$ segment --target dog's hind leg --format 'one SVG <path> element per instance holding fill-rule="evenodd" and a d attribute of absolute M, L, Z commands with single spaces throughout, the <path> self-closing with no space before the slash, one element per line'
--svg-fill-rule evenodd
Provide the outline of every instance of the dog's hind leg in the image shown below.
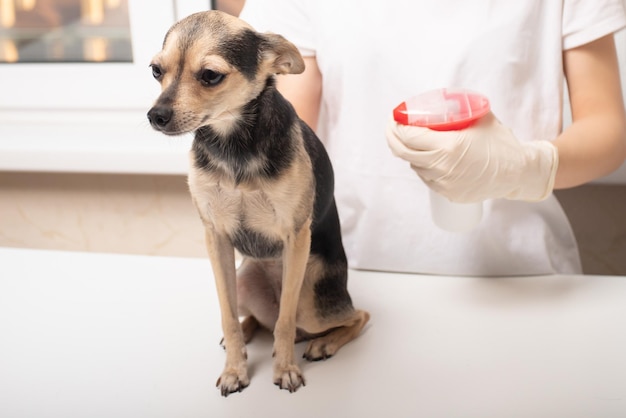
<path fill-rule="evenodd" d="M 370 317 L 369 313 L 354 308 L 347 287 L 347 262 L 344 257 L 339 256 L 334 260 L 325 259 L 321 254 L 311 254 L 304 286 L 302 290 L 298 318 L 298 327 L 308 334 L 311 340 L 305 350 L 303 357 L 310 361 L 326 359 L 332 356 L 344 345 L 358 336 Z"/>
<path fill-rule="evenodd" d="M 340 348 L 358 336 L 370 317 L 369 313 L 361 310 L 357 310 L 347 319 L 330 325 L 331 331 L 320 337 L 312 339 L 305 350 L 303 357 L 310 361 L 323 360 L 333 356 Z"/>
<path fill-rule="evenodd" d="M 245 257 L 237 272 L 237 291 L 239 315 L 245 317 L 242 325 L 245 342 L 249 343 L 259 326 L 273 332 L 278 317 L 281 286 L 282 266 L 279 260 L 260 260 Z"/>
<path fill-rule="evenodd" d="M 254 316 L 250 315 L 245 317 L 241 323 L 242 330 L 244 339 L 244 343 L 247 344 L 251 341 L 260 325 L 257 319 Z"/>

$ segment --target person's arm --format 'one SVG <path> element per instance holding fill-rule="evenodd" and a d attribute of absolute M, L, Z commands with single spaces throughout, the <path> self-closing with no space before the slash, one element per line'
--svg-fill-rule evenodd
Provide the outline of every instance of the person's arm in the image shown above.
<path fill-rule="evenodd" d="M 624 107 L 617 59 L 613 35 L 609 35 L 593 42 L 564 52 L 564 69 L 567 80 L 572 112 L 572 125 L 552 142 L 558 148 L 559 164 L 555 180 L 555 188 L 565 188 L 580 185 L 608 174 L 618 168 L 626 157 L 626 116 Z"/>
<path fill-rule="evenodd" d="M 313 130 L 317 129 L 321 101 L 322 87 L 322 77 L 315 57 L 304 57 L 305 65 L 305 72 L 295 75 L 282 75 L 278 77 L 277 86 L 278 90 L 291 102 L 300 118 L 304 120 Z"/>
<path fill-rule="evenodd" d="M 569 86 L 573 117 L 572 125 L 552 141 L 542 140 L 519 142 L 511 130 L 500 124 L 493 115 L 484 116 L 475 125 L 460 131 L 439 132 L 417 127 L 400 125 L 391 120 L 387 127 L 387 139 L 391 149 L 395 155 L 406 160 L 428 186 L 455 202 L 473 202 L 496 198 L 530 201 L 539 201 L 548 197 L 554 188 L 573 187 L 601 177 L 617 169 L 626 157 L 626 121 L 613 36 L 609 35 L 598 40 L 564 53 L 564 67 Z"/>

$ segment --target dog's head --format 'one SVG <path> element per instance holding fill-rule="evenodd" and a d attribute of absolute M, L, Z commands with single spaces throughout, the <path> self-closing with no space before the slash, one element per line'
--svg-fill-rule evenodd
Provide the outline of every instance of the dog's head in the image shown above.
<path fill-rule="evenodd" d="M 242 20 L 218 11 L 208 11 L 194 14 L 174 24 L 166 34 L 162 49 L 153 59 L 150 65 L 154 77 L 161 84 L 162 92 L 148 113 L 148 119 L 154 128 L 168 135 L 176 135 L 194 131 L 203 126 L 210 126 L 218 132 L 228 133 L 241 116 L 241 110 L 263 90 L 269 77 L 279 74 L 297 74 L 304 71 L 304 62 L 295 46 L 279 35 L 270 33 L 259 33 Z"/>

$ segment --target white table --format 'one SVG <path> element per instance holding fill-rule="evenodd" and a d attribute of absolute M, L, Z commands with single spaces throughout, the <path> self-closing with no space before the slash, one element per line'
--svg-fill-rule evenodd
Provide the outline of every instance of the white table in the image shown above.
<path fill-rule="evenodd" d="M 221 337 L 219 313 L 208 260 L 6 249 L 0 249 L 0 418 L 239 417 L 513 417 L 622 418 L 626 416 L 626 277 L 579 277 L 470 278 L 441 277 L 350 271 L 350 289 L 356 306 L 370 311 L 372 318 L 361 337 L 344 347 L 334 358 L 321 362 L 300 362 L 308 384 L 292 395 L 271 384 L 271 337 L 263 334 L 249 346 L 251 385 L 242 392 L 223 398 L 214 384 L 223 367 L 224 353 L 218 344 Z M 304 344 L 297 345 L 297 354 L 303 353 Z"/>

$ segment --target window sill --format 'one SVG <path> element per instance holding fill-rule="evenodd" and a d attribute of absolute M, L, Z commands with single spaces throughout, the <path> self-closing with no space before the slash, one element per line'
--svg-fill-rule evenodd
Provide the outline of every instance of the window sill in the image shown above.
<path fill-rule="evenodd" d="M 82 111 L 46 112 L 40 111 L 0 112 L 0 170 L 10 171 L 60 172 L 110 173 L 131 174 L 179 174 L 186 175 L 188 171 L 188 153 L 192 139 L 191 135 L 180 137 L 168 137 L 152 130 L 147 121 L 143 111 Z"/>

